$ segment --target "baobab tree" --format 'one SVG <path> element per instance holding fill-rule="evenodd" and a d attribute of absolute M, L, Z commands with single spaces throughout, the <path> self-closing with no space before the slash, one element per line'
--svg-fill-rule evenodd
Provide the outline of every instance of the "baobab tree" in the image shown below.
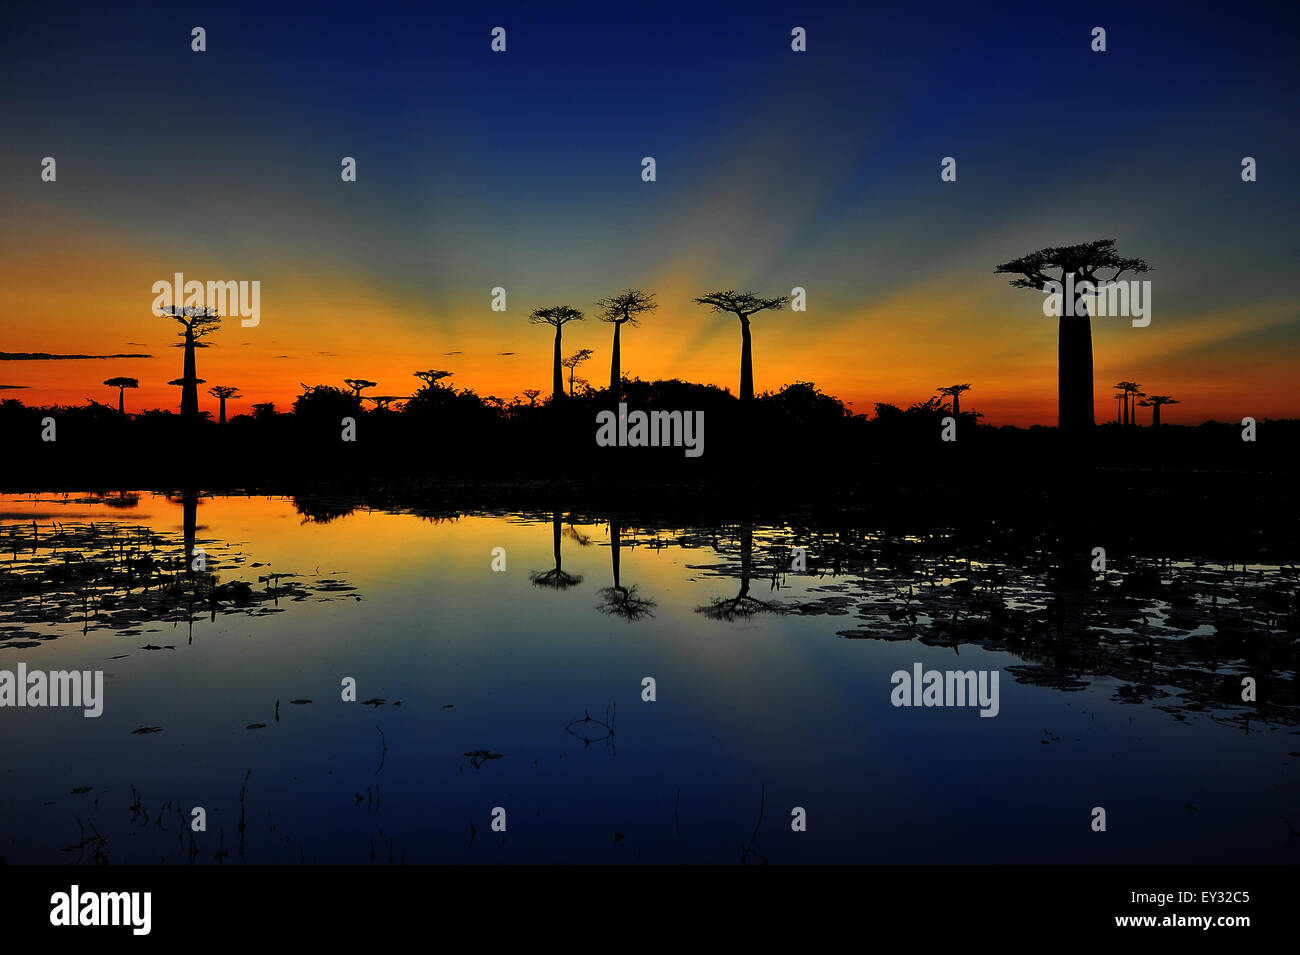
<path fill-rule="evenodd" d="M 1118 383 L 1114 386 L 1116 388 L 1115 395 L 1117 403 L 1117 418 L 1116 423 L 1122 426 L 1124 422 L 1124 404 L 1126 397 L 1126 393 L 1121 389 Z"/>
<path fill-rule="evenodd" d="M 360 402 L 362 398 L 361 391 L 365 389 L 372 388 L 377 386 L 377 382 L 361 378 L 349 378 L 344 380 L 346 385 L 352 388 L 355 398 Z"/>
<path fill-rule="evenodd" d="M 1093 362 L 1090 317 L 1087 312 L 1085 299 L 1078 289 L 1078 284 L 1086 281 L 1094 285 L 1116 281 L 1126 272 L 1150 272 L 1150 266 L 1140 258 L 1125 258 L 1116 254 L 1114 239 L 1103 239 L 1073 246 L 1045 248 L 996 267 L 995 273 L 1019 275 L 1009 283 L 1014 287 L 1061 292 L 1058 326 L 1058 426 L 1063 433 L 1077 434 L 1087 431 L 1095 424 L 1093 397 Z M 1073 303 L 1064 301 L 1064 282 L 1072 273 L 1075 286 Z M 1103 270 L 1114 270 L 1109 276 L 1102 276 Z"/>
<path fill-rule="evenodd" d="M 1169 396 L 1159 395 L 1152 395 L 1137 404 L 1141 406 L 1152 408 L 1152 427 L 1157 428 L 1161 426 L 1160 415 L 1160 410 L 1163 405 L 1179 403 L 1179 401 Z"/>
<path fill-rule="evenodd" d="M 572 398 L 574 391 L 574 377 L 577 366 L 586 361 L 592 356 L 593 350 L 584 348 L 573 354 L 563 359 L 561 363 L 563 367 L 569 369 L 569 394 Z"/>
<path fill-rule="evenodd" d="M 415 371 L 413 375 L 423 381 L 427 387 L 433 387 L 440 381 L 445 378 L 452 376 L 453 372 L 444 370 Z"/>
<path fill-rule="evenodd" d="M 556 400 L 564 398 L 562 367 L 561 339 L 563 326 L 569 322 L 584 319 L 582 312 L 567 305 L 557 305 L 535 309 L 530 315 L 530 323 L 536 325 L 544 324 L 553 326 L 555 330 L 553 366 L 553 395 Z"/>
<path fill-rule="evenodd" d="M 583 580 L 582 576 L 570 574 L 562 570 L 562 553 L 561 549 L 562 529 L 560 512 L 554 510 L 552 517 L 554 569 L 544 572 L 534 571 L 530 573 L 530 580 L 533 585 L 563 591 L 579 585 Z"/>
<path fill-rule="evenodd" d="M 654 300 L 654 294 L 635 289 L 629 289 L 619 294 L 600 299 L 595 305 L 602 310 L 601 321 L 614 324 L 613 349 L 611 361 L 610 386 L 611 396 L 616 402 L 621 395 L 621 365 L 620 332 L 624 324 L 634 327 L 640 324 L 637 317 L 658 307 Z"/>
<path fill-rule="evenodd" d="M 1114 387 L 1120 391 L 1123 397 L 1123 409 L 1122 424 L 1130 426 L 1135 424 L 1134 397 L 1145 397 L 1145 393 L 1140 392 L 1140 385 L 1134 382 L 1126 381 L 1121 381 L 1116 383 Z"/>
<path fill-rule="evenodd" d="M 229 398 L 236 398 L 241 397 L 237 388 L 233 386 L 218 386 L 209 389 L 208 393 L 219 399 L 219 419 L 218 423 L 223 426 L 226 422 L 226 400 Z"/>
<path fill-rule="evenodd" d="M 733 289 L 708 293 L 695 299 L 696 303 L 709 306 L 717 313 L 728 313 L 736 315 L 740 322 L 742 335 L 742 347 L 739 397 L 741 401 L 753 400 L 753 384 L 750 316 L 764 310 L 782 310 L 788 300 L 787 295 L 770 298 L 762 298 L 751 292 L 738 292 Z"/>
<path fill-rule="evenodd" d="M 530 407 L 534 407 L 536 399 L 541 393 L 540 389 L 524 389 L 522 393 L 526 397 L 528 398 Z"/>
<path fill-rule="evenodd" d="M 196 377 L 195 349 L 209 347 L 202 339 L 220 328 L 221 318 L 212 307 L 172 306 L 159 308 L 159 316 L 170 318 L 181 324 L 182 328 L 178 333 L 184 339 L 175 346 L 184 348 L 184 372 L 181 378 L 174 380 L 171 384 L 178 384 L 182 387 L 181 415 L 190 418 L 198 417 L 197 385 L 205 382 Z"/>
<path fill-rule="evenodd" d="M 971 388 L 971 384 L 958 384 L 952 386 L 937 388 L 938 394 L 951 396 L 951 411 L 952 415 L 955 419 L 959 419 L 960 414 L 959 405 L 959 395 Z"/>
<path fill-rule="evenodd" d="M 409 396 L 396 396 L 379 395 L 375 396 L 366 396 L 363 400 L 375 402 L 375 411 L 388 411 L 392 402 L 409 400 Z"/>
<path fill-rule="evenodd" d="M 137 389 L 139 383 L 137 379 L 128 377 L 115 377 L 102 382 L 107 386 L 119 388 L 119 414 L 124 415 L 124 390 L 127 388 Z"/>

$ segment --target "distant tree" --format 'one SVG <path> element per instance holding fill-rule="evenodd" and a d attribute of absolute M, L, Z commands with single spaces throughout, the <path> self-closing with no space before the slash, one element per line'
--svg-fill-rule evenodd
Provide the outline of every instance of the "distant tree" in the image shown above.
<path fill-rule="evenodd" d="M 359 407 L 358 399 L 349 391 L 332 385 L 320 384 L 312 386 L 302 383 L 303 391 L 293 402 L 293 411 L 295 415 L 306 420 L 312 420 L 337 424 L 341 417 L 356 413 Z"/>
<path fill-rule="evenodd" d="M 1151 407 L 1153 416 L 1152 425 L 1153 428 L 1158 428 L 1161 424 L 1160 418 L 1161 414 L 1160 410 L 1162 406 L 1170 404 L 1179 403 L 1179 401 L 1169 396 L 1157 395 L 1152 395 L 1137 404 L 1140 406 Z"/>
<path fill-rule="evenodd" d="M 220 403 L 219 418 L 219 424 L 224 425 L 226 422 L 226 399 L 241 397 L 238 392 L 238 388 L 231 386 L 215 386 L 208 390 L 210 394 L 218 398 Z"/>
<path fill-rule="evenodd" d="M 256 403 L 252 407 L 255 418 L 260 419 L 266 419 L 276 416 L 276 410 L 273 402 Z"/>
<path fill-rule="evenodd" d="M 454 372 L 443 370 L 414 371 L 413 375 L 424 382 L 426 387 L 433 387 L 443 379 L 452 376 Z"/>
<path fill-rule="evenodd" d="M 952 415 L 955 419 L 960 417 L 959 402 L 959 395 L 971 388 L 971 384 L 959 384 L 937 389 L 938 393 L 942 395 L 947 395 L 951 397 L 951 407 Z"/>
<path fill-rule="evenodd" d="M 563 326 L 569 322 L 585 319 L 582 312 L 567 305 L 557 305 L 535 309 L 530 315 L 530 323 L 536 325 L 546 324 L 555 328 L 553 366 L 553 397 L 557 400 L 564 398 L 561 342 Z"/>
<path fill-rule="evenodd" d="M 541 393 L 540 389 L 526 389 L 521 393 L 528 398 L 530 407 L 534 406 L 536 399 Z"/>
<path fill-rule="evenodd" d="M 709 306 L 717 313 L 728 313 L 736 315 L 741 325 L 742 347 L 739 397 L 741 401 L 749 401 L 753 399 L 752 353 L 750 327 L 750 316 L 764 310 L 782 310 L 788 300 L 787 295 L 770 298 L 761 298 L 750 292 L 741 293 L 734 290 L 726 290 L 708 293 L 695 299 L 696 303 Z"/>
<path fill-rule="evenodd" d="M 616 402 L 620 397 L 621 371 L 620 332 L 624 324 L 634 327 L 638 325 L 638 316 L 658 308 L 653 294 L 636 289 L 627 289 L 621 293 L 598 300 L 595 305 L 602 310 L 601 321 L 614 324 L 613 347 L 611 362 L 610 387 L 611 396 Z"/>
<path fill-rule="evenodd" d="M 995 273 L 1018 275 L 1010 284 L 1015 287 L 1045 291 L 1055 281 L 1063 290 L 1067 275 L 1073 274 L 1075 285 L 1085 281 L 1093 283 L 1117 281 L 1125 272 L 1147 272 L 1151 267 L 1140 258 L 1123 258 L 1116 253 L 1112 238 L 1071 246 L 1045 248 L 996 267 Z M 1058 425 L 1062 432 L 1077 434 L 1091 428 L 1095 423 L 1093 391 L 1093 365 L 1091 327 L 1084 297 L 1080 295 L 1073 303 L 1073 315 L 1066 315 L 1068 303 L 1063 301 L 1058 322 Z M 1109 276 L 1102 277 L 1102 270 L 1113 271 Z"/>
<path fill-rule="evenodd" d="M 1134 401 L 1135 397 L 1145 397 L 1145 393 L 1140 392 L 1140 385 L 1134 382 L 1126 381 L 1116 382 L 1114 387 L 1120 391 L 1123 397 L 1123 408 L 1122 425 L 1134 426 L 1136 422 L 1135 417 Z"/>
<path fill-rule="evenodd" d="M 367 396 L 364 400 L 375 402 L 375 410 L 380 411 L 388 411 L 391 403 L 395 401 L 404 401 L 409 400 L 409 397 L 403 396 Z"/>
<path fill-rule="evenodd" d="M 205 382 L 197 378 L 196 370 L 195 349 L 210 347 L 201 340 L 218 329 L 222 320 L 213 308 L 207 308 L 170 306 L 160 308 L 161 317 L 171 318 L 181 324 L 182 328 L 178 333 L 183 339 L 176 347 L 184 347 L 184 372 L 182 377 L 171 382 L 182 386 L 181 415 L 190 418 L 198 417 L 197 385 Z"/>
<path fill-rule="evenodd" d="M 359 400 L 361 399 L 361 391 L 365 389 L 376 387 L 378 383 L 366 379 L 358 378 L 349 378 L 344 380 L 347 385 L 353 389 L 354 396 Z"/>
<path fill-rule="evenodd" d="M 124 389 L 128 388 L 137 389 L 139 383 L 137 379 L 128 377 L 115 377 L 104 381 L 103 384 L 107 386 L 119 388 L 119 414 L 124 415 Z"/>
<path fill-rule="evenodd" d="M 562 366 L 569 370 L 569 394 L 572 398 L 574 391 L 574 376 L 577 366 L 590 359 L 593 353 L 591 349 L 584 348 L 565 358 L 561 362 Z"/>

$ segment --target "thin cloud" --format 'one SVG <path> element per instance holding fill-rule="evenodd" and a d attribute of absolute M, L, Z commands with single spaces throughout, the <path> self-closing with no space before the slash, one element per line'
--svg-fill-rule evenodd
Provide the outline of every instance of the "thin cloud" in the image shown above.
<path fill-rule="evenodd" d="M 34 353 L 26 352 L 0 352 L 0 361 L 77 360 L 113 359 L 130 358 L 152 358 L 150 354 L 121 354 L 99 355 L 73 354 L 57 354 L 38 352 Z"/>

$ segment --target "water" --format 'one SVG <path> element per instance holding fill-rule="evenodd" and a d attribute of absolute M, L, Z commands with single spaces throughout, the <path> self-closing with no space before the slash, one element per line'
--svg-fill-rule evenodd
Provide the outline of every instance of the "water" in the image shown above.
<path fill-rule="evenodd" d="M 417 515 L 271 497 L 137 495 L 0 495 L 0 669 L 103 669 L 104 715 L 87 720 L 78 709 L 0 709 L 0 855 L 11 863 L 587 862 L 1160 863 L 1294 862 L 1300 853 L 1293 625 L 1294 565 L 1212 565 L 1197 555 L 1148 555 L 1147 575 L 1110 571 L 1107 595 L 1054 596 L 1041 553 L 1002 554 L 930 528 L 893 538 L 862 529 L 637 526 L 566 512 Z M 975 708 L 892 707 L 890 674 L 918 662 L 931 669 L 1000 670 L 1000 714 L 982 719 Z M 792 542 L 808 546 L 809 574 L 788 573 Z M 1257 676 L 1260 702 L 1240 702 L 1240 675 Z M 185 573 L 185 552 L 203 553 L 204 571 Z M 193 808 L 206 809 L 207 832 L 190 832 Z M 1092 831 L 1092 808 L 1106 809 L 1107 832 Z M 806 810 L 807 831 L 791 831 L 793 808 Z M 341 700 L 343 679 L 356 680 L 356 703 Z M 643 678 L 655 679 L 656 701 L 642 701 Z M 493 572 L 493 548 L 505 548 L 505 572 Z M 506 832 L 491 829 L 495 808 L 505 809 Z M 1242 632 L 1249 650 L 1225 647 Z M 1269 646 L 1270 668 L 1251 655 Z"/>

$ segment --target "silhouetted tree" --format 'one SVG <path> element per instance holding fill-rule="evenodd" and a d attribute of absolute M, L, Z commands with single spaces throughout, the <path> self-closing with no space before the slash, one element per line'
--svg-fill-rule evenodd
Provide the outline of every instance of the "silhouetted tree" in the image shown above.
<path fill-rule="evenodd" d="M 234 397 L 241 397 L 238 392 L 238 388 L 231 386 L 215 386 L 209 390 L 209 394 L 219 399 L 219 424 L 225 425 L 226 421 L 226 399 Z"/>
<path fill-rule="evenodd" d="M 610 385 L 611 397 L 616 401 L 620 398 L 621 368 L 620 333 L 624 323 L 634 328 L 638 323 L 638 316 L 657 308 L 654 298 L 654 293 L 647 293 L 640 290 L 629 289 L 619 294 L 600 299 L 595 305 L 603 311 L 601 321 L 614 324 L 613 349 L 611 363 Z"/>
<path fill-rule="evenodd" d="M 567 305 L 559 305 L 534 309 L 530 316 L 530 322 L 535 325 L 546 324 L 555 328 L 553 366 L 553 395 L 556 400 L 564 398 L 562 367 L 561 339 L 563 326 L 572 321 L 585 319 L 582 312 Z"/>
<path fill-rule="evenodd" d="M 1114 387 L 1122 392 L 1124 403 L 1124 410 L 1122 424 L 1131 426 L 1136 424 L 1135 418 L 1134 401 L 1135 397 L 1145 397 L 1144 393 L 1140 392 L 1140 385 L 1134 382 L 1126 381 L 1116 382 Z"/>
<path fill-rule="evenodd" d="M 540 389 L 525 389 L 522 393 L 529 401 L 529 406 L 534 407 L 536 398 L 541 394 Z"/>
<path fill-rule="evenodd" d="M 275 416 L 276 412 L 275 406 L 273 402 L 267 402 L 263 403 L 257 403 L 252 406 L 255 418 L 260 419 L 266 419 Z"/>
<path fill-rule="evenodd" d="M 960 417 L 959 402 L 959 395 L 971 388 L 971 384 L 959 384 L 937 389 L 938 393 L 942 395 L 947 395 L 951 397 L 951 407 L 952 415 L 955 419 Z"/>
<path fill-rule="evenodd" d="M 360 378 L 349 378 L 344 380 L 347 385 L 353 389 L 354 395 L 359 401 L 361 398 L 361 391 L 370 388 L 378 386 L 376 382 Z"/>
<path fill-rule="evenodd" d="M 734 290 L 727 290 L 708 293 L 695 299 L 697 303 L 709 306 L 717 313 L 730 313 L 736 315 L 740 322 L 742 334 L 742 345 L 739 399 L 746 402 L 753 399 L 752 353 L 750 327 L 750 316 L 764 310 L 782 310 L 788 300 L 787 295 L 773 298 L 761 298 L 750 292 L 741 293 Z"/>
<path fill-rule="evenodd" d="M 196 376 L 195 349 L 210 347 L 201 340 L 219 328 L 221 321 L 214 308 L 169 306 L 160 308 L 161 317 L 172 318 L 183 326 L 179 333 L 183 339 L 176 347 L 184 347 L 184 372 L 182 377 L 171 382 L 182 386 L 181 415 L 192 419 L 198 416 L 197 384 L 205 383 Z"/>
<path fill-rule="evenodd" d="M 1077 297 L 1073 305 L 1073 315 L 1068 315 L 1063 292 L 1058 327 L 1058 425 L 1062 431 L 1074 434 L 1087 430 L 1095 424 L 1093 397 L 1093 363 L 1090 319 L 1083 296 L 1078 293 L 1077 284 L 1086 281 L 1094 284 L 1115 281 L 1126 272 L 1145 272 L 1151 269 L 1141 258 L 1125 258 L 1116 254 L 1112 238 L 1071 246 L 1045 248 L 996 267 L 995 273 L 1019 275 L 1010 284 L 1015 287 L 1045 291 L 1051 282 L 1059 283 L 1062 290 L 1067 276 L 1073 273 Z M 1099 272 L 1114 269 L 1113 274 L 1103 279 Z M 1059 274 L 1050 274 L 1052 270 L 1059 270 Z"/>
<path fill-rule="evenodd" d="M 107 386 L 119 388 L 119 414 L 124 415 L 124 389 L 128 388 L 137 389 L 139 383 L 137 379 L 128 377 L 115 377 L 102 382 Z"/>
<path fill-rule="evenodd" d="M 1153 428 L 1157 428 L 1161 426 L 1160 415 L 1160 409 L 1164 405 L 1179 403 L 1179 401 L 1169 396 L 1157 395 L 1151 395 L 1144 400 L 1138 403 L 1140 406 L 1151 407 L 1153 416 L 1152 423 Z"/>
<path fill-rule="evenodd" d="M 374 402 L 377 411 L 384 411 L 389 410 L 390 404 L 394 401 L 404 401 L 409 400 L 409 396 L 368 396 L 363 399 Z"/>
<path fill-rule="evenodd" d="M 629 588 L 621 586 L 620 574 L 621 524 L 610 521 L 611 558 L 613 586 L 609 588 L 604 588 L 599 592 L 602 602 L 597 609 L 604 613 L 621 617 L 629 621 L 637 620 L 647 616 L 653 616 L 655 601 L 638 595 L 636 584 Z"/>
<path fill-rule="evenodd" d="M 753 524 L 745 523 L 740 526 L 740 588 L 736 598 L 716 598 L 708 604 L 696 608 L 696 612 L 714 620 L 729 621 L 746 618 L 762 612 L 779 612 L 779 605 L 755 597 L 750 594 L 750 582 L 752 575 Z"/>
<path fill-rule="evenodd" d="M 561 539 L 562 535 L 561 512 L 555 511 L 552 516 L 553 530 L 553 549 L 555 566 L 552 570 L 544 572 L 530 572 L 530 580 L 533 585 L 563 591 L 571 588 L 581 583 L 583 578 L 578 575 L 572 575 L 563 571 L 562 566 Z"/>
<path fill-rule="evenodd" d="M 413 375 L 423 381 L 426 387 L 433 387 L 443 379 L 452 376 L 454 372 L 443 370 L 414 371 Z"/>
<path fill-rule="evenodd" d="M 561 363 L 563 367 L 569 369 L 569 394 L 572 398 L 574 389 L 574 376 L 577 366 L 586 361 L 591 357 L 593 353 L 591 349 L 584 348 L 573 354 L 563 359 Z"/>

